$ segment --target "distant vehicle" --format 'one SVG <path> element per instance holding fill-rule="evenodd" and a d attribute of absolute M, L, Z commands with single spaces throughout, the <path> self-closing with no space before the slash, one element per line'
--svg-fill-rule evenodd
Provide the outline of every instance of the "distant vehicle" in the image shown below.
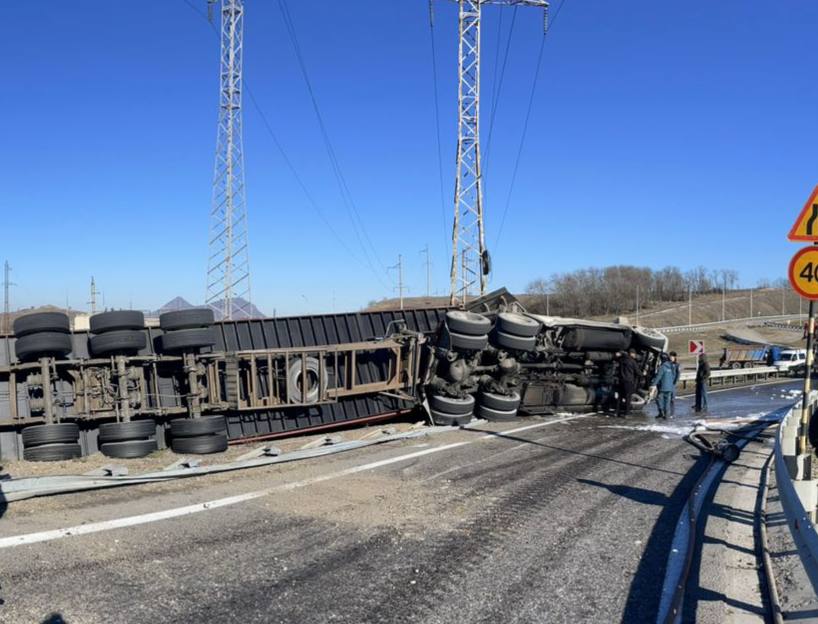
<path fill-rule="evenodd" d="M 792 372 L 803 371 L 806 361 L 806 349 L 790 349 L 788 350 L 782 350 L 779 358 L 773 361 L 773 366 L 777 367 L 782 372 Z"/>
<path fill-rule="evenodd" d="M 781 359 L 782 350 L 781 347 L 769 345 L 756 345 L 752 346 L 731 348 L 725 348 L 719 362 L 720 368 L 730 368 L 734 369 L 754 367 L 755 366 L 768 366 Z"/>

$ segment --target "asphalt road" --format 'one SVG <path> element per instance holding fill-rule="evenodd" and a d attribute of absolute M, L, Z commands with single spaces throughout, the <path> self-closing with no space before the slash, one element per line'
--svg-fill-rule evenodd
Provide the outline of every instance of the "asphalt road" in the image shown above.
<path fill-rule="evenodd" d="M 670 541 L 678 514 L 705 463 L 673 433 L 673 421 L 664 436 L 649 416 L 621 420 L 589 415 L 571 420 L 529 419 L 380 446 L 309 461 L 167 484 L 142 486 L 13 503 L 0 521 L 0 537 L 82 525 L 170 509 L 290 483 L 292 488 L 191 515 L 0 549 L 0 622 L 40 622 L 57 613 L 69 624 L 108 622 L 453 622 L 645 622 L 655 620 Z M 785 391 L 795 385 L 771 385 L 711 395 L 711 415 L 768 412 L 792 401 Z M 343 476 L 334 474 L 380 460 L 384 464 Z M 689 406 L 679 400 L 678 421 L 689 419 Z M 540 425 L 503 436 L 487 433 Z M 468 444 L 421 454 L 460 441 Z"/>

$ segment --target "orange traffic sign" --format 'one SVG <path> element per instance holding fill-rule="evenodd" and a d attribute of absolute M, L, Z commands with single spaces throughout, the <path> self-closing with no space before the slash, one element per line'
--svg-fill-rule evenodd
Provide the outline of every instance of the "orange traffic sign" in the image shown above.
<path fill-rule="evenodd" d="M 800 213 L 787 238 L 792 241 L 799 241 L 818 242 L 818 186 L 816 186 Z"/>
<path fill-rule="evenodd" d="M 795 291 L 805 298 L 813 300 L 818 300 L 818 247 L 813 246 L 804 248 L 798 251 L 793 257 L 790 263 L 788 274 L 789 280 Z"/>

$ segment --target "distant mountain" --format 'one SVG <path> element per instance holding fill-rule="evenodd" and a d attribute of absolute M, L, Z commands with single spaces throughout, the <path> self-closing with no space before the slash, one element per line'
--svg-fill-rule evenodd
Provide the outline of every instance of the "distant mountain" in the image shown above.
<path fill-rule="evenodd" d="M 264 318 L 264 314 L 256 306 L 242 298 L 234 298 L 232 305 L 232 319 Z M 165 304 L 158 310 L 153 313 L 155 317 L 165 312 L 189 309 L 206 306 L 202 305 L 194 305 L 181 297 L 177 296 Z M 221 312 L 223 305 L 222 301 L 216 301 L 211 304 L 216 316 L 216 320 L 222 320 L 223 316 Z"/>

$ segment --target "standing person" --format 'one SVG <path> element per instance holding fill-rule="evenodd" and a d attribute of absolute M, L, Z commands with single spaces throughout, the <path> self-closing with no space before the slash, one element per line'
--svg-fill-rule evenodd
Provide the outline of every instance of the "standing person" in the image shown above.
<path fill-rule="evenodd" d="M 671 363 L 674 370 L 674 384 L 670 401 L 670 414 L 672 417 L 675 413 L 675 406 L 676 390 L 680 376 L 680 365 L 678 361 L 678 357 L 677 352 L 671 351 L 669 354 Z"/>
<path fill-rule="evenodd" d="M 619 365 L 619 382 L 617 388 L 617 392 L 616 417 L 626 417 L 630 412 L 632 396 L 636 391 L 641 376 L 638 363 L 636 359 L 637 355 L 635 349 L 630 349 L 628 352 L 621 355 Z"/>
<path fill-rule="evenodd" d="M 658 410 L 657 418 L 666 419 L 670 410 L 670 403 L 675 384 L 675 371 L 668 354 L 663 352 L 660 356 L 661 363 L 659 368 L 650 385 L 658 390 L 656 399 Z"/>
<path fill-rule="evenodd" d="M 697 413 L 704 411 L 706 412 L 708 408 L 707 401 L 707 388 L 710 377 L 711 371 L 709 363 L 706 354 L 700 354 L 696 375 L 695 394 L 695 400 L 694 411 Z"/>

